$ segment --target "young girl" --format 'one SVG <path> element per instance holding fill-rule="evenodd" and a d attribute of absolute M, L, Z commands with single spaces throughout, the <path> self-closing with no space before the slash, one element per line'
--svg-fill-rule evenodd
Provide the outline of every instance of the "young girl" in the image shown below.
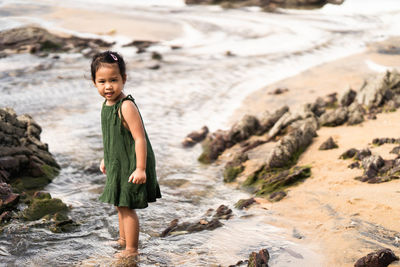
<path fill-rule="evenodd" d="M 142 209 L 148 207 L 148 202 L 152 202 L 161 197 L 159 186 L 156 178 L 155 163 L 155 157 L 141 118 L 139 111 L 131 95 L 126 96 L 123 91 L 126 80 L 125 62 L 121 56 L 115 52 L 108 51 L 94 55 L 91 65 L 92 80 L 100 95 L 105 98 L 101 112 L 101 118 L 104 152 L 104 158 L 100 164 L 100 170 L 108 176 L 103 194 L 99 197 L 100 201 L 115 205 L 118 211 L 119 223 L 119 235 L 118 244 L 126 249 L 116 255 L 117 258 L 134 256 L 138 255 L 139 221 L 135 209 Z"/>

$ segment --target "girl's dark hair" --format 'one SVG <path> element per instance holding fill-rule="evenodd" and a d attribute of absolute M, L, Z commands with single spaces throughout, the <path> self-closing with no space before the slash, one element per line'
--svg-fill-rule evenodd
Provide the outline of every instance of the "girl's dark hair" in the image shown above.
<path fill-rule="evenodd" d="M 116 52 L 110 51 L 106 51 L 104 52 L 98 53 L 93 56 L 91 66 L 91 72 L 92 80 L 95 81 L 96 73 L 102 64 L 118 64 L 118 67 L 122 78 L 125 79 L 126 75 L 126 66 L 124 60 L 121 55 L 120 55 Z"/>

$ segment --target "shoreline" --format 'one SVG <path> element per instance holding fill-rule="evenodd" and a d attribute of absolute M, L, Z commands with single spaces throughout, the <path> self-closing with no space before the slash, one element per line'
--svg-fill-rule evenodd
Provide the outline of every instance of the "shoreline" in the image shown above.
<path fill-rule="evenodd" d="M 346 167 L 353 161 L 338 159 L 342 153 L 351 148 L 362 149 L 367 147 L 375 154 L 379 154 L 385 159 L 394 159 L 396 155 L 388 153 L 396 145 L 388 144 L 377 147 L 371 144 L 374 138 L 397 138 L 400 131 L 400 109 L 394 112 L 377 114 L 377 120 L 368 120 L 358 125 L 351 126 L 321 127 L 312 143 L 300 157 L 296 165 L 300 166 L 311 165 L 311 177 L 298 185 L 289 188 L 287 196 L 278 202 L 270 202 L 263 198 L 256 198 L 257 205 L 253 205 L 249 209 L 265 209 L 269 211 L 264 217 L 265 222 L 287 230 L 288 234 L 297 232 L 305 238 L 299 239 L 293 237 L 294 242 L 318 248 L 317 252 L 325 258 L 326 266 L 353 266 L 358 259 L 382 246 L 392 249 L 396 255 L 400 253 L 396 240 L 400 236 L 400 216 L 396 211 L 400 209 L 400 180 L 395 180 L 380 184 L 367 184 L 353 179 L 362 174 L 362 170 Z M 293 110 L 320 97 L 324 97 L 332 93 L 338 93 L 338 100 L 348 88 L 358 91 L 365 79 L 377 74 L 386 67 L 400 70 L 400 54 L 384 54 L 381 47 L 393 47 L 399 41 L 400 37 L 392 37 L 382 42 L 370 43 L 367 51 L 316 66 L 296 75 L 264 87 L 248 95 L 231 117 L 231 125 L 245 114 L 258 115 L 267 110 L 272 111 L 286 104 Z M 231 186 L 238 187 L 254 171 L 262 165 L 271 145 L 266 144 L 251 155 L 245 165 L 245 169 Z M 331 136 L 338 143 L 339 148 L 324 151 L 318 150 L 319 145 Z M 216 162 L 224 165 L 230 159 L 237 146 L 225 151 Z M 268 94 L 277 88 L 286 88 L 289 90 L 279 95 Z M 374 236 L 375 231 L 385 235 L 387 239 Z M 400 266 L 400 263 L 396 262 L 390 266 Z"/>

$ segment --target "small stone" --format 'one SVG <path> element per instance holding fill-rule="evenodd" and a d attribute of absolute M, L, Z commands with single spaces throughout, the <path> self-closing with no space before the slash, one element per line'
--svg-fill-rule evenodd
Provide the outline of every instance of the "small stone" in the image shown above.
<path fill-rule="evenodd" d="M 319 150 L 327 150 L 331 149 L 338 148 L 338 146 L 336 142 L 334 141 L 332 137 L 330 137 L 324 142 L 323 142 L 319 148 Z"/>

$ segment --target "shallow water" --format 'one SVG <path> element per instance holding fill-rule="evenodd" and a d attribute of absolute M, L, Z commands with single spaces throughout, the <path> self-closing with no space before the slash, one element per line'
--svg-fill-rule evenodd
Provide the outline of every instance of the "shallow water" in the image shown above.
<path fill-rule="evenodd" d="M 261 13 L 254 8 L 225 11 L 217 7 L 184 7 L 179 0 L 167 6 L 135 6 L 121 0 L 115 2 L 112 12 L 163 18 L 183 25 L 186 34 L 180 38 L 162 43 L 150 49 L 162 52 L 164 59 L 159 70 L 151 70 L 139 66 L 150 59 L 149 53 L 136 54 L 134 48 L 121 48 L 123 37 L 116 36 L 117 48 L 129 63 L 128 81 L 124 90 L 134 96 L 141 111 L 157 158 L 157 170 L 164 198 L 138 212 L 141 221 L 140 266 L 202 266 L 235 264 L 238 260 L 247 258 L 249 253 L 265 247 L 271 252 L 271 266 L 321 266 L 321 257 L 310 247 L 303 247 L 289 240 L 290 233 L 269 225 L 262 219 L 268 211 L 253 210 L 249 212 L 234 210 L 234 218 L 225 222 L 223 227 L 212 231 L 162 238 L 156 236 L 176 217 L 186 221 L 198 219 L 210 208 L 217 208 L 221 203 L 232 207 L 238 199 L 250 197 L 247 193 L 222 184 L 222 167 L 214 165 L 205 166 L 196 162 L 202 148 L 183 149 L 179 143 L 187 133 L 206 125 L 213 131 L 219 128 L 228 128 L 231 115 L 246 95 L 270 83 L 295 74 L 314 65 L 362 50 L 367 42 L 378 40 L 393 34 L 400 34 L 389 24 L 400 16 L 400 5 L 388 0 L 392 9 L 359 9 L 360 1 L 347 1 L 343 7 L 329 6 L 321 10 L 305 11 L 284 11 L 278 14 Z M 100 121 L 101 98 L 89 79 L 89 60 L 78 54 L 63 54 L 60 59 L 40 58 L 30 55 L 18 55 L 0 59 L 0 107 L 11 106 L 19 113 L 30 113 L 43 128 L 42 140 L 46 142 L 62 167 L 61 174 L 45 189 L 73 207 L 69 216 L 82 225 L 73 233 L 57 234 L 38 228 L 26 227 L 26 223 L 12 223 L 0 237 L 0 262 L 6 266 L 32 266 L 109 265 L 115 251 L 106 243 L 117 237 L 118 227 L 115 209 L 96 200 L 105 182 L 104 175 L 88 175 L 82 170 L 87 166 L 100 160 L 102 156 Z M 40 15 L 53 7 L 50 1 L 13 1 L 13 4 L 36 6 L 23 15 L 7 6 L 11 1 L 0 1 L 1 13 L 0 30 L 33 21 L 48 27 L 57 27 L 50 22 L 41 20 Z M 87 8 L 92 1 L 72 1 L 65 5 Z M 181 45 L 183 49 L 171 50 L 168 45 Z M 226 51 L 231 51 L 235 56 L 225 56 Z M 98 4 L 97 9 L 106 9 L 105 5 Z M 124 10 L 117 8 L 124 3 Z"/>

